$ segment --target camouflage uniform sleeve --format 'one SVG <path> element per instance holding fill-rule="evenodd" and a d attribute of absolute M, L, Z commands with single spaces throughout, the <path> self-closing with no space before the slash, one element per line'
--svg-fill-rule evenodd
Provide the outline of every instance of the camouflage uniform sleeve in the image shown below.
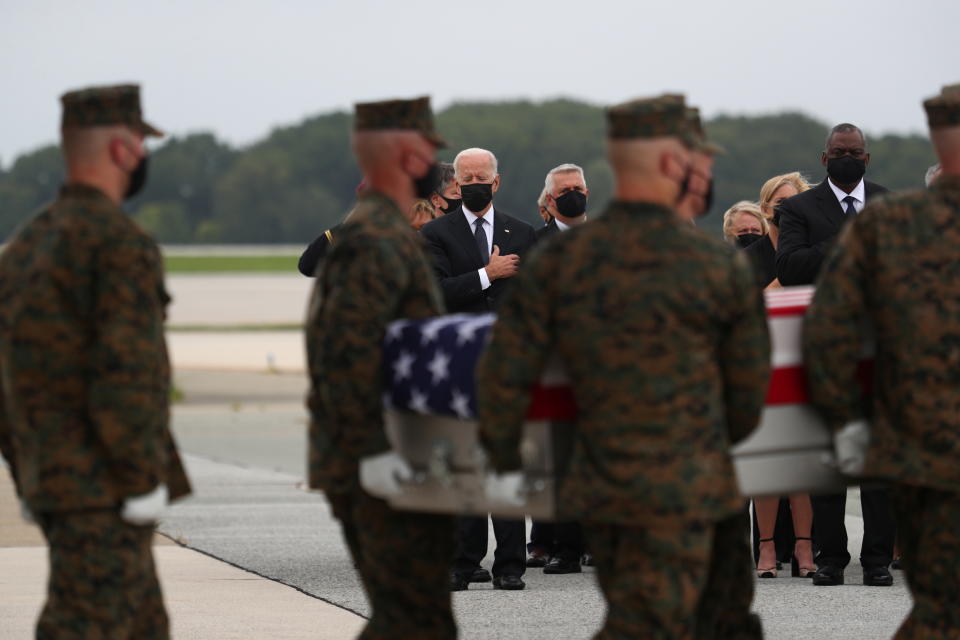
<path fill-rule="evenodd" d="M 5 400 L 5 394 L 2 388 L 0 388 L 0 452 L 7 464 L 16 487 L 17 479 L 15 456 L 13 449 L 12 434 L 9 421 L 6 413 Z M 4 374 L 2 360 L 0 360 L 0 381 L 4 380 L 5 372 Z"/>
<path fill-rule="evenodd" d="M 752 270 L 743 252 L 736 252 L 732 273 L 733 283 L 733 299 L 743 303 L 720 339 L 719 356 L 724 388 L 724 397 L 728 433 L 731 443 L 735 443 L 747 437 L 757 426 L 763 408 L 770 376 L 770 343 L 762 291 L 756 287 Z"/>
<path fill-rule="evenodd" d="M 381 453 L 390 449 L 382 424 L 382 343 L 388 323 L 397 318 L 401 300 L 410 284 L 410 270 L 402 255 L 387 241 L 373 242 L 345 240 L 337 260 L 344 266 L 336 272 L 337 281 L 326 294 L 321 328 L 311 327 L 312 331 L 325 331 L 320 338 L 323 345 L 321 367 L 310 367 L 314 371 L 322 371 L 322 379 L 313 379 L 310 404 L 313 411 L 323 407 L 325 414 L 334 416 L 336 425 L 340 432 L 342 450 L 353 459 Z"/>
<path fill-rule="evenodd" d="M 96 279 L 94 287 L 94 337 L 89 373 L 90 378 L 88 404 L 92 427 L 103 448 L 110 471 L 123 489 L 122 497 L 140 495 L 151 491 L 164 479 L 167 462 L 169 373 L 163 329 L 165 299 L 161 295 L 162 271 L 159 249 L 146 237 L 121 236 L 107 241 L 98 251 Z"/>
<path fill-rule="evenodd" d="M 862 400 L 857 378 L 857 369 L 865 337 L 863 333 L 866 301 L 866 275 L 871 272 L 867 265 L 867 241 L 870 206 L 843 230 L 833 251 L 829 254 L 819 278 L 812 302 L 806 313 L 803 335 L 803 352 L 811 403 L 822 415 L 830 428 L 835 430 L 862 416 Z"/>
<path fill-rule="evenodd" d="M 538 381 L 551 349 L 553 340 L 553 322 L 548 288 L 550 283 L 549 270 L 545 266 L 549 254 L 539 252 L 518 273 L 500 306 L 490 340 L 478 364 L 478 407 L 481 441 L 489 456 L 493 467 L 500 472 L 516 470 L 522 467 L 519 447 L 523 425 L 529 405 L 531 387 Z"/>

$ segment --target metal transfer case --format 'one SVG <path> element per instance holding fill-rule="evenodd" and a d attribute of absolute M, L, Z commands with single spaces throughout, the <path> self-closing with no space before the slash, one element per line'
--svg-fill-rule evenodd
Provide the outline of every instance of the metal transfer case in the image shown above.
<path fill-rule="evenodd" d="M 460 514 L 494 514 L 506 517 L 530 516 L 540 520 L 556 520 L 556 486 L 570 459 L 576 415 L 572 391 L 558 361 L 551 364 L 531 393 L 531 402 L 520 447 L 527 483 L 527 502 L 521 507 L 491 503 L 484 494 L 485 458 L 477 437 L 475 368 L 495 316 L 459 314 L 422 321 L 401 320 L 391 325 L 384 343 L 384 418 L 387 435 L 395 451 L 408 461 L 416 473 L 399 494 L 385 497 L 397 509 Z M 795 287 L 767 293 L 768 320 L 771 328 L 773 372 L 760 425 L 751 436 L 732 449 L 739 486 L 745 497 L 843 491 L 851 481 L 836 469 L 831 434 L 808 403 L 801 347 L 802 318 L 813 292 L 812 287 Z"/>

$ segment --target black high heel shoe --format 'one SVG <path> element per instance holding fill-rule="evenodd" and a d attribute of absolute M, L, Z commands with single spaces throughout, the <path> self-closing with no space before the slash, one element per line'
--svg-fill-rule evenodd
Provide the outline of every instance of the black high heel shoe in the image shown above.
<path fill-rule="evenodd" d="M 811 567 L 800 567 L 796 554 L 794 553 L 792 557 L 791 566 L 791 576 L 793 577 L 812 578 L 814 574 L 817 570 L 817 566 Z M 794 541 L 807 540 L 812 540 L 808 537 L 796 537 Z"/>
<path fill-rule="evenodd" d="M 765 579 L 770 578 L 777 578 L 777 569 L 775 564 L 774 567 L 764 568 L 757 566 L 756 569 L 757 577 Z M 773 542 L 774 538 L 770 538 L 762 539 L 758 540 L 761 545 L 766 542 Z"/>

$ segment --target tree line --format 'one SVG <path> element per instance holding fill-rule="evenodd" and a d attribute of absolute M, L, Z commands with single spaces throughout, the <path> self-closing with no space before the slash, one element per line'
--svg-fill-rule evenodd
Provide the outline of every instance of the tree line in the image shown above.
<path fill-rule="evenodd" d="M 351 114 L 333 111 L 275 130 L 260 141 L 242 148 L 233 148 L 208 132 L 168 138 L 151 155 L 147 187 L 126 206 L 135 219 L 165 243 L 306 243 L 339 220 L 350 207 L 361 177 L 350 152 Z M 540 224 L 535 204 L 548 169 L 568 161 L 583 166 L 591 193 L 588 210 L 598 210 L 612 195 L 612 175 L 604 157 L 604 121 L 602 108 L 572 100 L 457 103 L 437 114 L 437 127 L 450 144 L 438 157 L 449 162 L 459 149 L 476 146 L 491 149 L 497 156 L 503 181 L 495 200 L 497 208 L 536 225 Z M 776 174 L 799 170 L 816 183 L 825 175 L 818 158 L 830 125 L 797 112 L 760 116 L 719 116 L 705 123 L 708 135 L 728 151 L 715 162 L 716 200 L 711 213 L 700 226 L 718 234 L 723 211 L 736 200 L 756 200 L 763 181 Z M 59 149 L 52 144 L 16 158 L 9 167 L 0 168 L 0 238 L 5 238 L 44 203 L 52 199 L 64 177 Z M 928 139 L 918 135 L 887 135 L 868 139 L 872 158 L 867 177 L 894 190 L 922 187 L 925 169 L 936 161 Z"/>

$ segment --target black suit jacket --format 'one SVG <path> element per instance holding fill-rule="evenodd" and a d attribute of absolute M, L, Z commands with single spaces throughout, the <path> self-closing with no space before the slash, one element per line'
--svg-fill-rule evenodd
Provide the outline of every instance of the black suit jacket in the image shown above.
<path fill-rule="evenodd" d="M 814 283 L 825 258 L 848 217 L 826 179 L 820 184 L 809 190 L 782 201 L 779 206 L 781 210 L 778 243 L 776 258 L 777 276 L 783 286 L 810 284 Z M 889 191 L 884 187 L 865 180 L 865 197 L 868 203 L 872 198 Z"/>
<path fill-rule="evenodd" d="M 560 232 L 558 225 L 557 227 L 556 219 L 553 218 L 545 225 L 535 231 L 535 237 L 538 242 L 546 238 L 554 235 Z"/>
<path fill-rule="evenodd" d="M 424 225 L 420 232 L 427 244 L 436 275 L 439 280 L 447 310 L 452 313 L 461 312 L 483 312 L 495 310 L 510 279 L 504 278 L 494 280 L 486 290 L 482 290 L 478 270 L 484 266 L 473 232 L 461 207 Z M 523 258 L 524 254 L 535 242 L 534 230 L 530 225 L 498 211 L 494 204 L 494 230 L 493 245 L 499 246 L 501 255 L 516 254 Z"/>

